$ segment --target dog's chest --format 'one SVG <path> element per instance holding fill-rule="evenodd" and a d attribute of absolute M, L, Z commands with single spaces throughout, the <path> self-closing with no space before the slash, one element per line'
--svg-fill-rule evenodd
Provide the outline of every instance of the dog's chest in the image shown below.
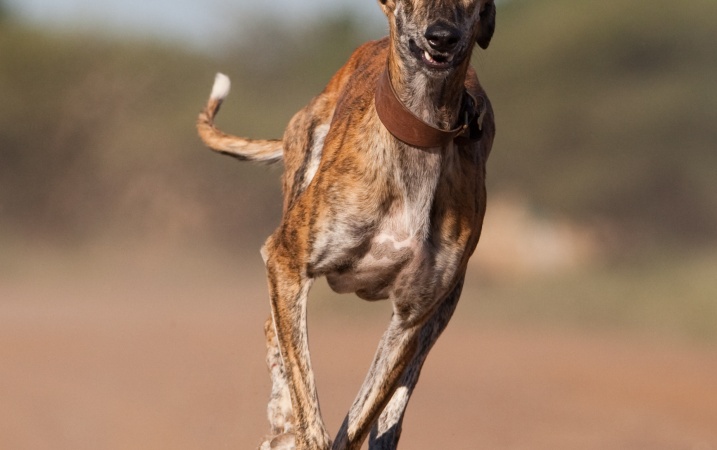
<path fill-rule="evenodd" d="M 327 274 L 327 280 L 334 291 L 341 293 L 356 292 L 360 297 L 370 300 L 375 300 L 388 298 L 392 285 L 402 271 L 416 258 L 424 251 L 424 246 L 420 238 L 414 233 L 405 230 L 387 226 L 382 229 L 367 242 L 359 252 L 354 253 L 352 262 L 347 268 Z"/>
<path fill-rule="evenodd" d="M 389 298 L 397 286 L 409 274 L 419 280 L 428 280 L 432 278 L 435 267 L 425 262 L 433 260 L 435 255 L 442 250 L 431 240 L 432 212 L 435 199 L 434 187 L 425 183 L 416 186 L 414 191 L 397 202 L 381 220 L 377 227 L 352 246 L 341 249 L 340 243 L 335 249 L 334 256 L 341 255 L 349 261 L 340 268 L 325 274 L 330 285 L 336 292 L 344 293 L 355 292 L 359 297 L 369 300 L 377 300 Z"/>
<path fill-rule="evenodd" d="M 359 191 L 376 191 L 380 185 L 382 194 L 370 197 L 391 199 L 388 205 L 373 204 L 371 200 L 360 206 L 348 201 L 332 218 L 330 227 L 323 228 L 317 249 L 326 258 L 320 266 L 329 270 L 322 270 L 333 290 L 340 293 L 355 292 L 359 297 L 369 300 L 379 300 L 391 297 L 398 290 L 422 290 L 419 285 L 435 278 L 436 266 L 430 262 L 443 253 L 443 248 L 431 236 L 434 224 L 442 219 L 434 214 L 437 202 L 445 203 L 445 199 L 436 198 L 445 164 L 444 157 L 438 153 L 417 152 L 406 152 L 391 160 L 386 160 L 370 179 L 375 181 Z M 414 286 L 406 289 L 402 287 L 409 278 Z M 366 215 L 353 213 L 357 211 L 372 211 Z"/>

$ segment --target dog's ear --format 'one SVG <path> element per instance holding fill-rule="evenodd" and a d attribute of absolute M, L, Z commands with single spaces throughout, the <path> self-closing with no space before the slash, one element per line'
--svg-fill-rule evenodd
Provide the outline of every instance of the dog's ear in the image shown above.
<path fill-rule="evenodd" d="M 495 29 L 496 13 L 496 8 L 493 1 L 489 1 L 484 5 L 483 9 L 480 13 L 480 23 L 479 25 L 480 29 L 476 41 L 481 48 L 486 49 L 490 42 Z"/>
<path fill-rule="evenodd" d="M 379 3 L 383 11 L 387 14 L 392 12 L 395 10 L 396 4 L 395 0 L 378 0 Z"/>

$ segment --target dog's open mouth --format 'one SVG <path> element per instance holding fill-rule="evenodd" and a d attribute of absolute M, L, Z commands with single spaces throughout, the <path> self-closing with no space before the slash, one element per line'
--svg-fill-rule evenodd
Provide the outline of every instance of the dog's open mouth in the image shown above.
<path fill-rule="evenodd" d="M 409 42 L 410 51 L 429 68 L 437 70 L 444 70 L 453 67 L 457 56 L 453 53 L 432 53 L 427 50 L 422 49 L 412 38 Z"/>

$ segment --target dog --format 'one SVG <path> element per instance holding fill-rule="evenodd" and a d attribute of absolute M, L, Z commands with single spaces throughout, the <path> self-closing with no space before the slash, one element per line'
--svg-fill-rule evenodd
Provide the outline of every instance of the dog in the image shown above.
<path fill-rule="evenodd" d="M 486 164 L 495 134 L 493 110 L 470 62 L 475 45 L 487 49 L 494 32 L 496 11 L 494 0 L 378 0 L 389 22 L 389 37 L 361 45 L 323 90 L 290 120 L 282 140 L 251 140 L 218 131 L 213 120 L 229 90 L 229 79 L 218 73 L 209 101 L 197 120 L 199 137 L 211 149 L 243 160 L 270 163 L 283 160 L 283 219 L 262 248 L 270 292 L 271 316 L 267 331 L 276 399 L 269 413 L 281 418 L 281 426 L 273 428 L 277 436 L 261 448 L 358 450 L 368 437 L 370 450 L 397 448 L 404 413 L 428 352 L 450 320 L 460 295 L 468 261 L 478 242 L 486 207 Z M 391 299 L 394 311 L 364 382 L 335 439 L 331 440 L 322 419 L 309 354 L 306 318 L 307 297 L 313 280 L 323 275 L 337 293 L 352 293 L 368 301 Z"/>

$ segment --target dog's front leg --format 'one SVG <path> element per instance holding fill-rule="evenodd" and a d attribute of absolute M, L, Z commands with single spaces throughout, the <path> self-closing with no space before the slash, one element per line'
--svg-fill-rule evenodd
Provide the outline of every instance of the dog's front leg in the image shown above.
<path fill-rule="evenodd" d="M 272 315 L 277 338 L 292 399 L 296 445 L 296 450 L 329 450 L 331 443 L 321 416 L 315 383 L 309 355 L 306 310 L 308 292 L 313 280 L 306 275 L 297 261 L 298 256 L 295 248 L 290 250 L 271 237 L 263 249 L 268 276 Z"/>
<path fill-rule="evenodd" d="M 372 425 L 377 419 L 394 392 L 406 367 L 416 351 L 418 342 L 418 336 L 421 328 L 420 324 L 409 326 L 395 313 L 388 328 L 382 338 L 370 369 L 366 378 L 338 433 L 332 450 L 358 450 L 367 436 Z"/>
<path fill-rule="evenodd" d="M 410 363 L 404 371 L 395 392 L 371 430 L 369 441 L 369 450 L 396 450 L 401 433 L 402 423 L 406 408 L 418 380 L 423 364 L 431 349 L 448 324 L 456 308 L 463 286 L 462 278 L 454 289 L 422 328 L 419 337 L 418 348 Z"/>

